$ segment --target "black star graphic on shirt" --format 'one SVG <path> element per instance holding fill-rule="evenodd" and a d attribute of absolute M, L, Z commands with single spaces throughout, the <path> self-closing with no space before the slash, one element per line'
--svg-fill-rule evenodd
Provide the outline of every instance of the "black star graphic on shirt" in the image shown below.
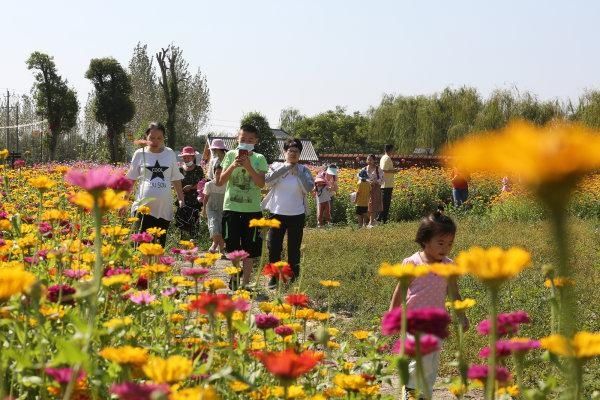
<path fill-rule="evenodd" d="M 150 180 L 153 180 L 155 178 L 160 178 L 163 180 L 165 180 L 164 174 L 163 174 L 165 170 L 169 169 L 169 167 L 161 166 L 158 161 L 159 160 L 156 160 L 155 165 L 150 167 L 146 167 L 148 170 L 152 172 L 152 176 L 151 176 Z"/>

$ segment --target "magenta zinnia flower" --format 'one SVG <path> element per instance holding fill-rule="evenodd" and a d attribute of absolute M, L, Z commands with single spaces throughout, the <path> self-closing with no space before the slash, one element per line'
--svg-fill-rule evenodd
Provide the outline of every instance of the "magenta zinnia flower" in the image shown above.
<path fill-rule="evenodd" d="M 280 323 L 280 320 L 274 316 L 270 314 L 258 314 L 256 315 L 255 316 L 255 322 L 257 327 L 262 330 L 265 330 L 277 327 Z"/>
<path fill-rule="evenodd" d="M 473 365 L 469 367 L 467 375 L 469 379 L 475 380 L 479 380 L 483 382 L 486 382 L 489 370 L 487 365 Z M 496 367 L 496 372 L 495 377 L 498 382 L 504 383 L 510 380 L 511 376 L 508 370 L 504 367 Z"/>
<path fill-rule="evenodd" d="M 115 395 L 121 400 L 150 400 L 161 394 L 167 395 L 170 391 L 169 385 L 163 384 L 138 383 L 132 382 L 126 382 L 119 384 L 113 384 L 110 389 L 110 392 Z"/>
<path fill-rule="evenodd" d="M 282 326 L 277 326 L 274 330 L 276 334 L 283 337 L 291 335 L 295 332 L 294 331 L 292 327 L 285 325 L 280 325 Z"/>
<path fill-rule="evenodd" d="M 74 374 L 74 370 L 70 367 L 54 368 L 49 367 L 44 370 L 47 375 L 51 377 L 57 382 L 62 385 L 69 383 Z M 85 372 L 81 369 L 75 379 L 79 380 L 85 377 Z"/>
<path fill-rule="evenodd" d="M 226 258 L 230 260 L 231 261 L 239 261 L 248 258 L 250 254 L 243 250 L 236 250 L 226 254 Z"/>
<path fill-rule="evenodd" d="M 201 277 L 205 275 L 209 272 L 209 269 L 202 267 L 182 267 L 181 270 L 182 275 L 197 278 Z"/>
<path fill-rule="evenodd" d="M 143 233 L 137 233 L 133 234 L 130 236 L 131 240 L 135 243 L 150 243 L 153 241 L 154 237 L 150 234 L 146 232 L 141 232 Z"/>
<path fill-rule="evenodd" d="M 56 303 L 61 297 L 61 304 L 73 304 L 74 300 L 72 296 L 77 290 L 71 286 L 66 284 L 60 285 L 55 285 L 48 287 L 47 292 L 47 299 L 51 302 Z M 62 296 L 60 295 L 62 291 Z"/>
<path fill-rule="evenodd" d="M 446 338 L 449 334 L 448 329 L 448 325 L 450 321 L 450 317 L 446 311 L 440 308 L 420 308 L 422 309 L 408 310 L 407 315 L 407 332 L 413 334 L 431 334 L 440 338 Z M 386 313 L 382 320 L 382 333 L 385 335 L 393 335 L 399 333 L 401 328 L 401 323 L 402 311 L 399 306 Z"/>
<path fill-rule="evenodd" d="M 401 327 L 402 311 L 401 307 L 397 307 L 385 313 L 382 319 L 381 325 L 382 329 L 382 334 L 388 336 L 400 333 Z"/>
<path fill-rule="evenodd" d="M 429 334 L 425 335 L 421 336 L 419 341 L 420 345 L 420 352 L 421 356 L 429 354 L 440 349 L 440 340 L 436 336 Z M 411 357 L 415 357 L 417 355 L 416 348 L 416 342 L 415 337 L 409 336 L 405 342 L 405 354 Z M 401 345 L 401 339 L 394 344 L 392 352 L 396 353 L 400 353 Z"/>
<path fill-rule="evenodd" d="M 90 192 L 95 192 L 110 188 L 117 190 L 123 190 L 130 191 L 132 186 L 130 181 L 129 185 L 125 184 L 123 178 L 123 172 L 114 170 L 111 166 L 102 166 L 96 168 L 90 169 L 86 171 L 73 169 L 69 170 L 65 176 L 65 181 L 75 186 L 78 186 Z"/>
<path fill-rule="evenodd" d="M 131 301 L 137 304 L 142 305 L 147 305 L 152 303 L 156 298 L 156 296 L 149 293 L 150 292 L 144 291 L 139 291 L 139 292 L 132 294 L 129 298 Z"/>
<path fill-rule="evenodd" d="M 497 315 L 497 333 L 501 336 L 518 333 L 520 324 L 526 323 L 530 323 L 531 321 L 528 314 L 524 311 L 517 311 L 510 313 L 502 313 Z M 491 330 L 491 322 L 489 319 L 480 322 L 477 327 L 477 332 L 481 335 L 488 335 Z"/>

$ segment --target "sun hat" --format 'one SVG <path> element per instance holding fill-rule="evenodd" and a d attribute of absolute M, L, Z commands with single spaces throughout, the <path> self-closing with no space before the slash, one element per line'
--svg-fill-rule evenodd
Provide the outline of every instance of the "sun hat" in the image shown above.
<path fill-rule="evenodd" d="M 223 150 L 227 150 L 227 149 L 223 140 L 221 139 L 213 139 L 211 142 L 210 147 L 211 151 L 212 149 Z"/>
<path fill-rule="evenodd" d="M 195 149 L 191 146 L 185 146 L 182 150 L 179 156 L 195 156 L 196 154 Z"/>
<path fill-rule="evenodd" d="M 329 166 L 327 169 L 326 173 L 330 175 L 332 175 L 337 176 L 338 170 L 336 166 Z"/>

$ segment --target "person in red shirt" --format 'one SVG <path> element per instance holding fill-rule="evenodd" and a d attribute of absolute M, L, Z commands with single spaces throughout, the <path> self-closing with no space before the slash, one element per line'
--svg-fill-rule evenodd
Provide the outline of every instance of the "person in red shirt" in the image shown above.
<path fill-rule="evenodd" d="M 452 188 L 453 201 L 455 206 L 460 206 L 467 201 L 468 197 L 468 184 L 469 176 L 461 173 L 455 168 L 452 173 L 451 184 L 452 182 Z"/>

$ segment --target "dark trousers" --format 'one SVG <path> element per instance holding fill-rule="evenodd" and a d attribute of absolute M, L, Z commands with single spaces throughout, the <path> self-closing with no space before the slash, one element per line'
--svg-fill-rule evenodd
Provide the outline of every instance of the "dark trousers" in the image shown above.
<path fill-rule="evenodd" d="M 157 227 L 168 231 L 170 223 L 171 222 L 162 218 L 157 218 L 151 215 L 144 215 L 137 213 L 136 217 L 141 221 L 141 225 L 140 232 L 145 232 L 149 228 Z M 158 239 L 159 242 L 164 248 L 166 244 L 167 235 L 166 233 L 159 238 Z"/>
<path fill-rule="evenodd" d="M 453 188 L 452 194 L 453 194 L 454 205 L 456 206 L 460 206 L 465 202 L 467 201 L 468 197 L 468 188 L 464 189 L 461 189 Z"/>
<path fill-rule="evenodd" d="M 379 214 L 377 220 L 380 222 L 386 223 L 388 221 L 389 217 L 389 212 L 391 204 L 393 188 L 383 188 L 381 189 L 382 197 L 383 209 Z"/>
<path fill-rule="evenodd" d="M 288 252 L 288 262 L 293 270 L 295 279 L 299 276 L 300 270 L 300 249 L 303 237 L 303 229 L 305 225 L 305 214 L 293 216 L 289 216 L 273 214 L 269 217 L 281 221 L 281 227 L 278 229 L 270 229 L 268 234 L 267 243 L 269 251 L 269 263 L 280 262 L 283 249 L 283 242 L 286 231 L 288 236 L 287 248 Z"/>

